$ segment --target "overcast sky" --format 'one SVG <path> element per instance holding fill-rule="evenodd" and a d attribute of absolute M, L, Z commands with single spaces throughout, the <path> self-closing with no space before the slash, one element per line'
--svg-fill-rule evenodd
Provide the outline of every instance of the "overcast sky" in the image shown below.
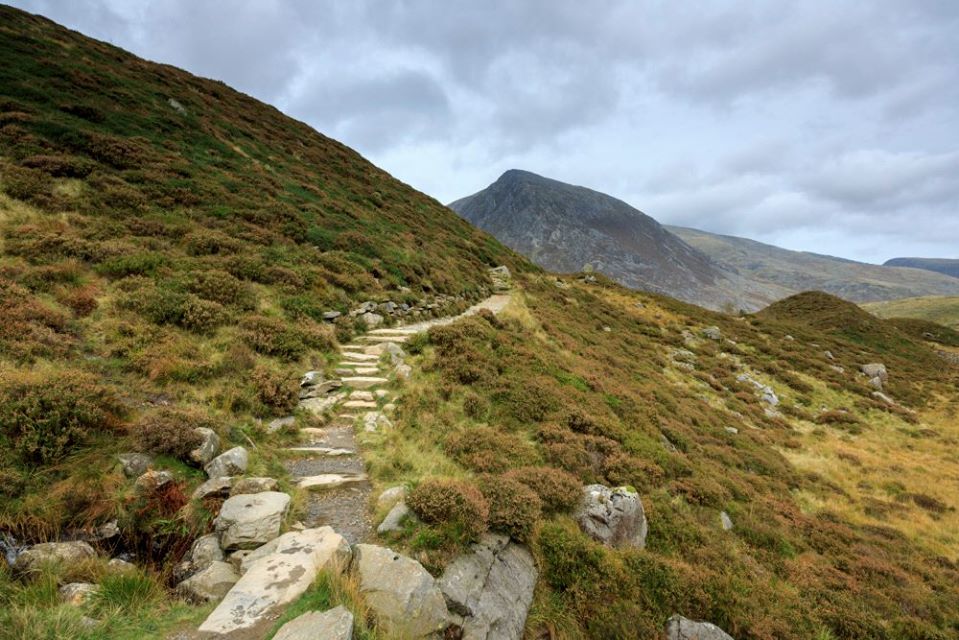
<path fill-rule="evenodd" d="M 520 168 L 615 195 L 663 222 L 753 238 L 782 246 L 874 262 L 901 255 L 959 258 L 959 2 L 952 0 L 706 2 L 563 0 L 338 0 L 15 0 L 11 3 L 149 58 L 228 83 L 341 140 L 399 178 L 444 202 L 481 190 L 508 168 Z"/>

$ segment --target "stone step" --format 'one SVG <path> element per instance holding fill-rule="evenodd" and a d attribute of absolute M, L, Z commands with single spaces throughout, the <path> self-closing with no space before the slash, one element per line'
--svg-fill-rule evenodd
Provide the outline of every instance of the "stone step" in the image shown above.
<path fill-rule="evenodd" d="M 338 474 L 332 473 L 305 477 L 301 478 L 296 484 L 300 489 L 311 490 L 318 490 L 329 489 L 353 483 L 363 482 L 367 480 L 366 474 Z"/>
<path fill-rule="evenodd" d="M 373 392 L 367 391 L 356 390 L 351 392 L 349 396 L 349 400 L 356 400 L 370 402 L 374 401 L 375 397 Z"/>
<path fill-rule="evenodd" d="M 365 342 L 376 343 L 385 343 L 389 342 L 398 343 L 405 343 L 410 339 L 411 335 L 380 335 L 366 334 L 358 337 L 358 339 Z"/>
<path fill-rule="evenodd" d="M 420 329 L 412 328 L 397 327 L 395 328 L 391 328 L 375 329 L 370 331 L 365 335 L 401 336 L 405 335 L 406 336 L 414 335 L 420 332 Z"/>
<path fill-rule="evenodd" d="M 340 456 L 355 455 L 356 451 L 344 448 L 335 448 L 320 446 L 299 446 L 297 447 L 289 447 L 284 450 L 293 453 L 309 454 L 317 456 L 339 457 Z"/>
<path fill-rule="evenodd" d="M 360 400 L 350 400 L 345 402 L 340 405 L 344 408 L 349 409 L 376 409 L 378 405 L 376 402 Z"/>
<path fill-rule="evenodd" d="M 382 377 L 368 376 L 353 376 L 351 377 L 345 377 L 341 379 L 344 384 L 356 389 L 365 389 L 389 383 L 388 379 Z"/>
<path fill-rule="evenodd" d="M 370 354 L 358 352 L 342 352 L 341 355 L 344 361 L 340 364 L 348 364 L 348 361 L 359 362 L 374 362 L 379 360 L 379 356 L 374 354 Z"/>

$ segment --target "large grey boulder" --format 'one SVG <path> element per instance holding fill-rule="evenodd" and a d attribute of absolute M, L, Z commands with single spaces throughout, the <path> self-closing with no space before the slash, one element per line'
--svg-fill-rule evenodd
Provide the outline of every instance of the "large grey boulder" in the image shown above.
<path fill-rule="evenodd" d="M 228 593 L 239 578 L 233 566 L 229 563 L 221 561 L 216 561 L 210 563 L 204 568 L 178 584 L 176 590 L 180 596 L 195 602 L 211 602 L 220 600 Z"/>
<path fill-rule="evenodd" d="M 197 464 L 202 467 L 210 463 L 216 456 L 219 452 L 221 444 L 219 436 L 212 429 L 204 427 L 198 427 L 193 430 L 200 437 L 201 441 L 197 448 L 193 449 L 189 454 L 190 459 Z"/>
<path fill-rule="evenodd" d="M 231 497 L 224 502 L 218 515 L 214 522 L 214 528 L 219 537 L 221 548 L 225 550 L 244 549 L 252 549 L 278 537 L 282 521 L 290 505 L 290 495 L 279 492 L 263 492 L 256 494 L 238 495 Z"/>
<path fill-rule="evenodd" d="M 66 564 L 72 564 L 85 559 L 96 557 L 96 552 L 91 545 L 82 541 L 72 541 L 68 542 L 56 542 L 36 544 L 18 555 L 13 568 L 19 573 L 28 573 L 38 569 L 47 564 L 59 563 Z"/>
<path fill-rule="evenodd" d="M 351 640 L 353 629 L 353 615 L 342 605 L 324 612 L 314 611 L 308 612 L 287 623 L 278 630 L 272 640 Z"/>
<path fill-rule="evenodd" d="M 138 477 L 148 470 L 153 461 L 152 457 L 147 454 L 132 452 L 119 454 L 117 457 L 121 465 L 124 475 L 128 478 Z"/>
<path fill-rule="evenodd" d="M 884 383 L 888 378 L 888 373 L 884 364 L 880 363 L 868 363 L 860 366 L 861 372 L 868 378 L 878 378 Z"/>
<path fill-rule="evenodd" d="M 595 484 L 584 487 L 582 504 L 575 516 L 581 528 L 587 535 L 607 546 L 644 548 L 648 527 L 641 499 L 637 493 L 625 487 L 611 488 L 603 485 Z"/>
<path fill-rule="evenodd" d="M 674 615 L 667 622 L 665 628 L 667 640 L 735 640 L 717 626 L 707 622 L 703 622 L 693 621 L 679 615 Z"/>
<path fill-rule="evenodd" d="M 354 549 L 354 567 L 360 583 L 360 590 L 367 604 L 376 617 L 379 627 L 389 635 L 413 639 L 430 637 L 444 630 L 452 622 L 444 598 L 434 579 L 417 561 L 399 554 L 387 548 L 366 544 L 357 544 Z"/>
<path fill-rule="evenodd" d="M 340 569 L 348 564 L 350 556 L 350 547 L 343 537 L 333 531 L 330 526 L 287 533 L 280 537 L 273 552 L 255 561 L 198 629 L 203 633 L 226 634 L 251 627 L 303 594 L 313 582 L 320 571 Z"/>
<path fill-rule="evenodd" d="M 219 545 L 219 541 L 216 534 L 210 534 L 201 537 L 195 540 L 191 548 L 190 555 L 190 561 L 195 570 L 200 570 L 204 569 L 214 562 L 220 562 L 224 560 L 224 555 Z"/>
<path fill-rule="evenodd" d="M 538 574 L 533 557 L 526 547 L 510 542 L 508 535 L 485 534 L 479 543 L 472 545 L 470 553 L 458 557 L 449 564 L 437 584 L 445 597 L 449 610 L 463 617 L 463 640 L 518 640 L 522 637 Z"/>
<path fill-rule="evenodd" d="M 216 478 L 243 474 L 247 468 L 249 460 L 249 456 L 247 451 L 244 447 L 237 446 L 223 453 L 212 460 L 205 466 L 205 470 L 211 479 Z"/>
<path fill-rule="evenodd" d="M 191 499 L 196 500 L 202 500 L 208 497 L 225 498 L 229 496 L 233 484 L 236 480 L 231 476 L 224 476 L 222 477 L 210 478 L 197 487 L 192 494 Z"/>

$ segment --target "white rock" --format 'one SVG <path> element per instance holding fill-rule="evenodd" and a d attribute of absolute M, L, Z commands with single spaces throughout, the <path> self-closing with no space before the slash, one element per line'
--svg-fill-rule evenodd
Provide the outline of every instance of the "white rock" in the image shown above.
<path fill-rule="evenodd" d="M 351 640 L 353 629 L 353 615 L 342 605 L 324 612 L 314 611 L 308 612 L 287 623 L 278 630 L 272 640 Z"/>
<path fill-rule="evenodd" d="M 382 492 L 377 499 L 377 509 L 382 510 L 390 508 L 399 502 L 405 499 L 408 491 L 406 487 L 407 486 L 399 485 L 387 489 Z"/>
<path fill-rule="evenodd" d="M 249 494 L 253 494 L 270 491 L 276 491 L 279 483 L 274 478 L 266 477 L 248 477 L 237 480 L 231 490 L 231 495 Z"/>
<path fill-rule="evenodd" d="M 648 527 L 641 499 L 637 493 L 625 487 L 611 488 L 597 484 L 584 486 L 583 501 L 575 517 L 583 531 L 596 540 L 608 546 L 644 548 Z"/>
<path fill-rule="evenodd" d="M 221 549 L 227 550 L 255 548 L 277 537 L 284 517 L 290 505 L 290 495 L 279 492 L 264 492 L 250 495 L 248 494 L 232 496 L 223 503 L 219 514 L 214 523 L 215 530 L 219 536 Z"/>
<path fill-rule="evenodd" d="M 411 515 L 411 511 L 404 502 L 397 502 L 392 508 L 378 527 L 376 532 L 381 535 L 387 533 L 402 530 L 402 521 L 407 517 Z"/>
<path fill-rule="evenodd" d="M 210 463 L 205 466 L 205 470 L 210 478 L 216 478 L 243 474 L 246 470 L 248 465 L 249 457 L 247 450 L 244 447 L 238 446 L 227 451 L 213 459 Z"/>
<path fill-rule="evenodd" d="M 216 534 L 210 534 L 201 537 L 195 540 L 191 548 L 190 555 L 190 560 L 193 566 L 196 570 L 200 570 L 204 569 L 214 562 L 220 562 L 224 560 L 224 555 L 219 545 L 219 541 Z"/>
<path fill-rule="evenodd" d="M 201 440 L 200 445 L 189 453 L 190 459 L 199 465 L 204 466 L 210 463 L 220 451 L 220 438 L 213 430 L 205 427 L 198 427 L 193 430 L 200 436 Z"/>
<path fill-rule="evenodd" d="M 176 587 L 177 593 L 183 597 L 195 602 L 212 602 L 222 599 L 230 590 L 239 578 L 234 568 L 230 563 L 222 561 L 216 561 L 211 563 L 206 567 L 180 583 Z"/>
<path fill-rule="evenodd" d="M 678 615 L 674 615 L 668 621 L 665 628 L 667 640 L 733 640 L 733 638 L 727 634 L 720 628 L 710 623 L 693 621 Z"/>

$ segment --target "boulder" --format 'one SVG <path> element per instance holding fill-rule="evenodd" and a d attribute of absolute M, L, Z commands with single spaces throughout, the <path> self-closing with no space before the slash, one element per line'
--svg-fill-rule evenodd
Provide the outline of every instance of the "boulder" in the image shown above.
<path fill-rule="evenodd" d="M 244 549 L 252 549 L 278 537 L 282 520 L 290 506 L 290 495 L 279 492 L 263 492 L 256 494 L 247 494 L 232 496 L 223 503 L 219 514 L 214 522 L 214 528 L 219 537 L 221 548 L 225 550 Z"/>
<path fill-rule="evenodd" d="M 359 589 L 367 604 L 376 617 L 380 628 L 389 636 L 398 636 L 411 639 L 431 637 L 443 631 L 450 623 L 451 619 L 443 596 L 434 579 L 417 561 L 399 554 L 387 548 L 366 544 L 357 544 L 354 549 L 354 568 L 359 580 Z"/>
<path fill-rule="evenodd" d="M 521 640 L 538 575 L 533 557 L 526 547 L 510 542 L 508 535 L 485 534 L 479 543 L 472 545 L 470 553 L 457 557 L 449 564 L 438 582 L 450 611 L 462 616 L 463 640 Z"/>
<path fill-rule="evenodd" d="M 61 602 L 75 606 L 80 606 L 99 591 L 98 585 L 90 583 L 69 583 L 59 588 L 58 592 Z"/>
<path fill-rule="evenodd" d="M 231 488 L 235 480 L 233 477 L 229 476 L 224 477 L 210 478 L 197 487 L 191 496 L 192 500 L 201 500 L 208 497 L 214 497 L 225 498 L 229 496 Z"/>
<path fill-rule="evenodd" d="M 382 315 L 376 313 L 370 312 L 366 312 L 361 315 L 360 319 L 364 321 L 368 329 L 374 329 L 378 327 L 383 323 L 384 319 Z"/>
<path fill-rule="evenodd" d="M 195 570 L 203 570 L 211 564 L 215 562 L 222 562 L 224 559 L 224 554 L 220 548 L 218 539 L 216 534 L 210 534 L 201 537 L 194 541 L 190 553 L 190 560 Z"/>
<path fill-rule="evenodd" d="M 716 326 L 711 326 L 706 328 L 701 331 L 702 336 L 711 340 L 718 341 L 722 339 L 722 334 L 720 329 Z"/>
<path fill-rule="evenodd" d="M 134 484 L 135 489 L 141 493 L 148 494 L 153 492 L 174 480 L 174 476 L 170 471 L 162 470 L 148 470 L 137 478 Z"/>
<path fill-rule="evenodd" d="M 254 562 L 199 628 L 199 632 L 225 634 L 251 627 L 302 595 L 313 582 L 320 571 L 347 566 L 350 556 L 350 548 L 344 538 L 328 527 L 286 533 L 278 539 L 274 551 Z"/>
<path fill-rule="evenodd" d="M 284 416 L 286 417 L 277 418 L 270 421 L 267 426 L 267 432 L 274 433 L 286 427 L 294 425 L 296 420 L 294 416 Z"/>
<path fill-rule="evenodd" d="M 257 561 L 275 552 L 282 536 L 252 550 L 241 550 L 231 554 L 231 560 L 237 568 L 241 575 L 246 573 L 253 565 Z"/>
<path fill-rule="evenodd" d="M 278 487 L 278 482 L 274 478 L 266 477 L 249 477 L 238 480 L 233 486 L 229 495 L 253 494 L 271 491 L 275 491 Z"/>
<path fill-rule="evenodd" d="M 488 270 L 489 275 L 492 282 L 494 292 L 502 292 L 510 290 L 512 287 L 512 278 L 509 270 L 505 265 L 501 265 Z"/>
<path fill-rule="evenodd" d="M 381 428 L 388 429 L 393 426 L 392 421 L 381 412 L 377 411 L 366 412 L 363 419 L 364 431 L 369 432 L 375 432 Z"/>
<path fill-rule="evenodd" d="M 404 380 L 408 379 L 412 373 L 412 369 L 409 365 L 400 363 L 394 369 L 394 373 L 397 379 Z"/>
<path fill-rule="evenodd" d="M 273 640 L 351 640 L 353 629 L 353 615 L 342 605 L 324 612 L 312 611 L 305 613 L 282 626 L 273 637 Z"/>
<path fill-rule="evenodd" d="M 720 513 L 720 520 L 721 526 L 724 531 L 728 531 L 733 529 L 733 523 L 730 516 L 725 510 Z"/>
<path fill-rule="evenodd" d="M 147 454 L 132 452 L 119 454 L 117 457 L 121 465 L 124 475 L 129 478 L 137 477 L 144 474 L 153 462 L 152 457 Z"/>
<path fill-rule="evenodd" d="M 221 454 L 208 463 L 204 468 L 210 478 L 217 478 L 243 474 L 247 469 L 249 458 L 247 450 L 241 446 L 237 446 Z"/>
<path fill-rule="evenodd" d="M 195 602 L 211 602 L 220 600 L 228 593 L 239 578 L 234 568 L 230 563 L 222 561 L 215 561 L 177 585 L 176 590 L 180 596 Z"/>
<path fill-rule="evenodd" d="M 97 557 L 96 551 L 88 543 L 80 541 L 72 541 L 68 542 L 55 542 L 36 544 L 18 555 L 13 567 L 18 573 L 28 573 L 38 569 L 47 563 L 57 563 L 72 564 L 84 559 Z"/>
<path fill-rule="evenodd" d="M 887 370 L 884 364 L 880 363 L 868 363 L 860 366 L 860 370 L 866 377 L 871 379 L 877 377 L 884 383 L 888 378 Z"/>
<path fill-rule="evenodd" d="M 216 456 L 219 453 L 221 444 L 219 436 L 211 429 L 204 427 L 198 427 L 193 430 L 201 439 L 200 445 L 189 453 L 189 458 L 198 465 L 202 467 L 210 463 Z"/>
<path fill-rule="evenodd" d="M 644 548 L 648 527 L 641 499 L 637 493 L 625 487 L 611 488 L 597 484 L 584 486 L 582 503 L 575 517 L 581 528 L 587 535 L 607 546 Z"/>
<path fill-rule="evenodd" d="M 396 365 L 403 363 L 407 355 L 403 349 L 398 344 L 391 342 L 384 344 L 385 351 L 390 355 L 391 364 Z"/>
<path fill-rule="evenodd" d="M 402 530 L 401 522 L 412 513 L 404 502 L 398 502 L 390 510 L 377 529 L 377 533 L 381 535 L 387 533 Z"/>
<path fill-rule="evenodd" d="M 390 508 L 397 503 L 405 499 L 407 492 L 407 488 L 401 484 L 387 489 L 382 492 L 377 499 L 377 508 L 381 510 Z"/>
<path fill-rule="evenodd" d="M 878 391 L 882 391 L 883 387 L 883 379 L 878 376 L 870 378 L 868 384 L 872 387 Z"/>
<path fill-rule="evenodd" d="M 733 638 L 718 627 L 710 623 L 693 621 L 679 615 L 674 615 L 666 622 L 665 631 L 667 640 L 733 640 Z"/>

